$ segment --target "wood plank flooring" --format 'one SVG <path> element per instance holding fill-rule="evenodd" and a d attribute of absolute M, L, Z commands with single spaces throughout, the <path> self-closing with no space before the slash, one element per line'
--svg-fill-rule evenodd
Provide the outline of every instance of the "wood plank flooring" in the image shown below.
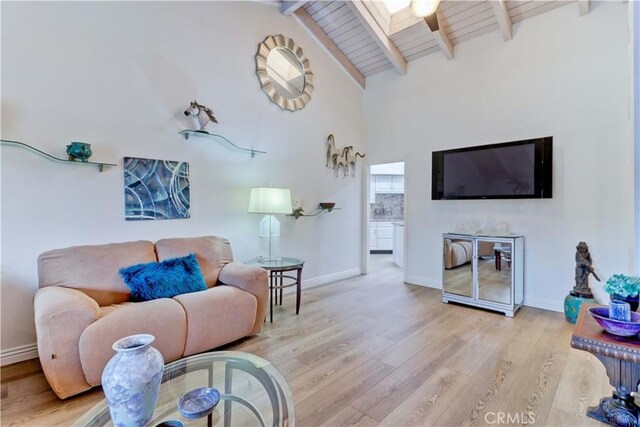
<path fill-rule="evenodd" d="M 498 413 L 509 413 L 520 420 L 509 424 L 564 426 L 590 426 L 603 425 L 585 416 L 587 408 L 611 391 L 603 366 L 588 353 L 571 349 L 569 344 L 572 327 L 561 314 L 525 307 L 513 319 L 491 312 L 440 302 L 439 290 L 403 284 L 400 269 L 388 268 L 375 273 L 304 290 L 300 316 L 295 315 L 294 295 L 285 295 L 283 307 L 275 307 L 274 323 L 267 323 L 261 334 L 230 345 L 224 349 L 250 352 L 268 359 L 283 372 L 293 390 L 298 426 L 376 426 L 432 426 L 487 425 L 495 421 Z M 43 426 L 68 425 L 102 398 L 100 388 L 62 402 L 50 390 L 37 361 L 29 361 L 1 368 L 1 426 Z"/>

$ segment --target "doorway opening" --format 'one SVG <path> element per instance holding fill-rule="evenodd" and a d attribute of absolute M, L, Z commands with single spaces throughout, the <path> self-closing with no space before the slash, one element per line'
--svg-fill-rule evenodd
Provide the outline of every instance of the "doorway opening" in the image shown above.
<path fill-rule="evenodd" d="M 404 272 L 406 263 L 405 256 L 405 242 L 406 238 L 405 221 L 405 161 L 390 163 L 369 165 L 368 181 L 367 226 L 367 273 L 394 269 L 399 272 Z"/>

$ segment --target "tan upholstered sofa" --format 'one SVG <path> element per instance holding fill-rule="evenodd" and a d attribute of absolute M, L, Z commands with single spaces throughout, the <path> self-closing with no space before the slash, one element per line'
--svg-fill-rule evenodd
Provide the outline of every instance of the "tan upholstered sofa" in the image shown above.
<path fill-rule="evenodd" d="M 457 240 L 445 239 L 444 244 L 444 259 L 445 269 L 449 269 L 457 267 L 471 261 L 473 257 L 473 246 L 471 241 L 465 240 Z M 488 257 L 494 255 L 492 242 L 478 241 L 478 257 Z"/>
<path fill-rule="evenodd" d="M 153 346 L 161 352 L 166 363 L 183 357 L 215 348 L 261 331 L 268 301 L 267 271 L 235 262 L 228 240 L 216 237 L 166 239 L 156 242 L 140 241 L 68 248 L 45 252 L 38 258 L 39 287 L 34 300 L 35 317 L 39 358 L 46 377 L 55 393 L 62 399 L 100 385 L 103 368 L 114 353 L 110 346 L 119 338 L 133 334 L 146 333 L 156 336 Z M 129 302 L 130 292 L 118 273 L 118 269 L 140 263 L 154 262 L 187 255 L 195 252 L 207 286 L 208 290 L 142 302 Z"/>

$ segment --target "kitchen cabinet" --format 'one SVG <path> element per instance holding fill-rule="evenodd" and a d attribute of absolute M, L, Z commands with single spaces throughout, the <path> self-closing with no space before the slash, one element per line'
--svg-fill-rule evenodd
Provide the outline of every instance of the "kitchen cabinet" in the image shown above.
<path fill-rule="evenodd" d="M 374 222 L 370 222 L 369 237 L 369 249 L 372 250 L 376 250 L 377 244 L 377 228 Z"/>
<path fill-rule="evenodd" d="M 393 226 L 391 221 L 370 221 L 370 227 L 369 231 L 370 235 L 370 250 L 377 250 L 392 251 L 393 247 Z"/>
<path fill-rule="evenodd" d="M 393 177 L 392 175 L 391 192 L 394 193 L 404 193 L 404 175 L 394 175 Z"/>
<path fill-rule="evenodd" d="M 393 258 L 394 262 L 398 267 L 403 268 L 404 264 L 404 222 L 393 222 Z"/>
<path fill-rule="evenodd" d="M 390 175 L 376 175 L 375 178 L 376 183 L 375 185 L 376 193 L 387 193 L 391 192 L 392 182 L 392 176 Z"/>
<path fill-rule="evenodd" d="M 396 193 L 400 194 L 404 193 L 404 175 L 371 175 L 370 188 L 370 202 L 375 204 L 375 194 L 380 193 Z"/>

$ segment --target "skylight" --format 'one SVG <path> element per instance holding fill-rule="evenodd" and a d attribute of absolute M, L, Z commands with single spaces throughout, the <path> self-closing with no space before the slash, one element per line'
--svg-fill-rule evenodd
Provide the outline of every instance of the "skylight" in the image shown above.
<path fill-rule="evenodd" d="M 382 0 L 382 1 L 390 13 L 393 14 L 397 12 L 402 9 L 409 7 L 410 3 L 410 0 Z"/>

